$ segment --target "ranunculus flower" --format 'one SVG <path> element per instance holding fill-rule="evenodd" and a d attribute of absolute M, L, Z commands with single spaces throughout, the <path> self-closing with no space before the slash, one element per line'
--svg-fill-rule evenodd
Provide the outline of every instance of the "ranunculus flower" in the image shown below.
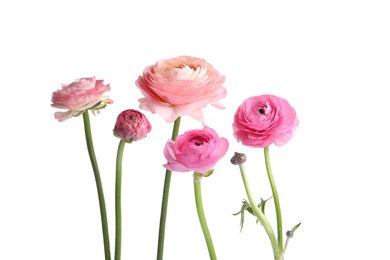
<path fill-rule="evenodd" d="M 152 127 L 145 115 L 138 111 L 133 109 L 129 109 L 122 112 L 118 115 L 116 123 L 113 132 L 115 136 L 122 139 L 127 142 L 137 141 L 144 138 L 150 132 Z"/>
<path fill-rule="evenodd" d="M 234 116 L 233 130 L 235 138 L 244 145 L 252 147 L 266 147 L 273 143 L 277 146 L 281 146 L 287 143 L 292 137 L 299 123 L 295 110 L 290 105 L 285 99 L 272 95 L 261 95 L 248 98 L 239 106 Z"/>
<path fill-rule="evenodd" d="M 168 122 L 173 122 L 180 116 L 188 115 L 205 124 L 205 120 L 201 109 L 210 104 L 221 109 L 225 108 L 217 101 L 226 96 L 226 90 L 222 85 L 226 78 L 216 70 L 208 63 L 204 59 L 186 56 L 181 56 L 176 58 L 165 60 L 161 60 L 154 65 L 148 66 L 144 69 L 143 76 L 139 76 L 136 85 L 144 96 L 144 98 L 139 99 L 140 104 L 139 107 L 144 110 L 159 114 Z"/>
<path fill-rule="evenodd" d="M 103 84 L 103 80 L 96 80 L 94 76 L 93 78 L 83 78 L 77 79 L 73 82 L 67 85 L 62 83 L 62 89 L 57 91 L 53 92 L 52 97 L 52 107 L 64 109 L 69 109 L 65 112 L 56 112 L 54 117 L 61 122 L 66 120 L 74 116 L 78 116 L 88 109 L 95 113 L 95 112 L 99 113 L 100 109 L 104 108 L 107 104 L 111 104 L 114 102 L 103 95 L 105 92 L 110 90 L 110 84 Z"/>
<path fill-rule="evenodd" d="M 220 138 L 214 130 L 206 126 L 201 130 L 194 130 L 186 131 L 184 134 L 177 136 L 176 141 L 168 140 L 164 149 L 164 154 L 168 162 L 164 167 L 169 170 L 180 172 L 194 171 L 198 173 L 205 173 L 212 169 L 218 161 L 226 154 L 229 144 L 226 138 Z"/>

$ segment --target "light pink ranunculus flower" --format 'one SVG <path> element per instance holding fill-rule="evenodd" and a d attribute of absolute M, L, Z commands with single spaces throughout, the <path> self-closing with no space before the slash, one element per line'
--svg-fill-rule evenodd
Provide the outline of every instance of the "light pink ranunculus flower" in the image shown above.
<path fill-rule="evenodd" d="M 292 137 L 299 123 L 295 110 L 285 99 L 272 95 L 261 95 L 248 98 L 239 106 L 234 116 L 233 130 L 235 138 L 244 145 L 251 147 L 267 147 L 273 143 L 277 146 L 281 146 L 287 143 Z"/>
<path fill-rule="evenodd" d="M 55 119 L 57 119 L 61 122 L 66 120 L 74 116 L 78 116 L 88 109 L 91 110 L 95 115 L 95 112 L 99 113 L 100 109 L 104 108 L 107 104 L 111 104 L 114 102 L 107 97 L 102 95 L 106 92 L 110 90 L 110 84 L 103 84 L 103 80 L 96 80 L 94 76 L 90 78 L 83 78 L 77 79 L 73 82 L 67 85 L 62 83 L 62 89 L 56 91 L 52 93 L 52 102 L 51 106 L 54 107 L 64 109 L 69 109 L 65 112 L 55 112 Z"/>
<path fill-rule="evenodd" d="M 166 122 L 173 122 L 180 116 L 188 115 L 201 122 L 205 125 L 205 120 L 201 109 L 210 104 L 221 109 L 225 108 L 218 101 L 226 96 L 226 90 L 222 85 L 226 78 L 216 70 L 207 62 L 203 59 L 186 56 L 180 56 L 180 57 L 159 61 L 154 65 L 148 66 L 144 69 L 143 76 L 139 76 L 136 85 L 144 96 L 144 98 L 139 99 L 141 109 L 158 114 L 164 118 Z"/>
<path fill-rule="evenodd" d="M 228 140 L 224 138 L 220 138 L 214 130 L 206 126 L 201 130 L 194 130 L 186 131 L 184 134 L 177 136 L 176 141 L 168 140 L 164 149 L 164 155 L 168 162 L 164 167 L 169 170 L 180 172 L 194 171 L 202 174 L 207 172 L 212 169 L 215 165 L 227 152 L 229 145 Z"/>
<path fill-rule="evenodd" d="M 137 141 L 144 138 L 151 131 L 152 127 L 150 123 L 144 114 L 136 110 L 129 109 L 122 112 L 118 115 L 116 123 L 113 132 L 115 136 L 127 142 Z"/>

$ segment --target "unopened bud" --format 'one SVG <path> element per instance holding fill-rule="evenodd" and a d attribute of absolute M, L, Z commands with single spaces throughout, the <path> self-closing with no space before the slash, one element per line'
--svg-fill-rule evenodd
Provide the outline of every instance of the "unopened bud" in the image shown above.
<path fill-rule="evenodd" d="M 119 114 L 113 131 L 113 134 L 117 137 L 129 143 L 140 140 L 146 137 L 146 135 L 150 132 L 152 127 L 145 115 L 137 110 L 127 109 Z"/>
<path fill-rule="evenodd" d="M 287 239 L 288 238 L 292 238 L 294 234 L 294 232 L 289 230 L 289 231 L 286 232 Z"/>
<path fill-rule="evenodd" d="M 239 153 L 235 152 L 235 155 L 230 159 L 232 160 L 230 160 L 233 165 L 240 165 L 244 163 L 245 163 L 246 159 L 246 155 L 243 153 Z"/>

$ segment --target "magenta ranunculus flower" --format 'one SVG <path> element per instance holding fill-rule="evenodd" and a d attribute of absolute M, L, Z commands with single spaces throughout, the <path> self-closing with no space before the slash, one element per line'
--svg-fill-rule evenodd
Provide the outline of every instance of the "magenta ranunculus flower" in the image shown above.
<path fill-rule="evenodd" d="M 227 152 L 229 145 L 228 140 L 224 138 L 220 138 L 214 130 L 206 126 L 201 130 L 194 130 L 186 131 L 184 134 L 177 136 L 176 141 L 168 140 L 164 149 L 164 154 L 168 162 L 164 167 L 169 170 L 180 172 L 194 171 L 198 173 L 205 173 L 212 169 L 215 165 Z"/>
<path fill-rule="evenodd" d="M 221 85 L 225 82 L 225 77 L 212 67 L 209 63 L 202 59 L 188 56 L 181 56 L 176 58 L 165 60 L 161 60 L 154 65 L 148 66 L 144 69 L 143 76 L 139 76 L 136 85 L 144 96 L 144 98 L 139 99 L 141 109 L 159 114 L 168 122 L 173 122 L 180 116 L 188 115 L 205 124 L 203 113 L 201 109 L 210 104 L 221 109 L 225 108 L 218 101 L 226 96 L 226 89 Z"/>
<path fill-rule="evenodd" d="M 235 138 L 244 145 L 251 147 L 259 147 L 263 148 L 268 146 L 273 143 L 277 146 L 281 146 L 287 143 L 292 137 L 299 123 L 295 110 L 285 99 L 272 95 L 261 95 L 248 98 L 239 106 L 234 116 L 233 130 Z"/>
<path fill-rule="evenodd" d="M 57 119 L 61 122 L 66 120 L 74 116 L 78 116 L 82 114 L 85 110 L 90 109 L 95 115 L 95 112 L 99 113 L 100 109 L 104 108 L 107 104 L 111 104 L 114 102 L 105 96 L 103 96 L 105 92 L 110 90 L 110 84 L 103 84 L 103 80 L 96 80 L 94 76 L 93 78 L 83 78 L 77 79 L 73 82 L 67 85 L 62 83 L 62 89 L 56 91 L 52 93 L 52 107 L 64 109 L 69 109 L 65 112 L 55 112 L 55 119 Z"/>
<path fill-rule="evenodd" d="M 137 141 L 144 138 L 151 131 L 152 127 L 148 120 L 144 114 L 136 110 L 129 109 L 122 112 L 118 115 L 116 123 L 113 132 L 115 136 L 127 142 Z"/>

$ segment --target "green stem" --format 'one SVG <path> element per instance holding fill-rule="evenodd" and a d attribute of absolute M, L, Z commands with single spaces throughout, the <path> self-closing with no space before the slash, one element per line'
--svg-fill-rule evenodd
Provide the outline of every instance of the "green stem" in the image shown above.
<path fill-rule="evenodd" d="M 121 253 L 122 231 L 122 224 L 121 201 L 121 197 L 122 175 L 122 163 L 124 148 L 126 143 L 123 139 L 119 143 L 117 153 L 116 168 L 116 172 L 115 195 L 115 214 L 116 226 L 115 249 L 115 254 L 114 259 L 116 260 L 120 260 L 121 258 Z"/>
<path fill-rule="evenodd" d="M 163 258 L 164 243 L 165 237 L 166 218 L 167 214 L 168 203 L 170 184 L 172 171 L 168 170 L 166 170 L 164 185 L 163 192 L 161 208 L 160 219 L 159 229 L 158 242 L 157 256 L 157 260 L 162 260 Z M 174 141 L 175 140 L 177 136 L 179 131 L 180 123 L 181 118 L 179 117 L 175 120 L 171 139 Z"/>
<path fill-rule="evenodd" d="M 287 247 L 289 243 L 290 238 L 288 237 L 286 240 L 284 247 L 284 248 L 281 254 L 284 255 L 286 251 Z"/>
<path fill-rule="evenodd" d="M 216 255 L 211 236 L 209 231 L 204 212 L 202 200 L 201 189 L 201 181 L 194 178 L 194 188 L 196 207 L 198 215 L 198 216 L 204 236 L 207 246 L 209 254 L 211 260 L 215 260 L 217 259 Z"/>
<path fill-rule="evenodd" d="M 99 202 L 101 219 L 103 234 L 103 238 L 105 254 L 105 259 L 110 260 L 111 258 L 110 247 L 108 227 L 107 220 L 107 216 L 104 195 L 103 188 L 96 157 L 95 155 L 92 137 L 88 109 L 83 114 L 84 126 L 86 141 L 89 155 L 93 170 L 97 189 Z"/>
<path fill-rule="evenodd" d="M 272 173 L 271 165 L 270 164 L 269 151 L 269 147 L 264 147 L 264 152 L 266 167 L 270 184 L 272 191 L 276 214 L 277 219 L 278 243 L 280 251 L 283 251 L 283 235 L 282 218 L 280 204 L 277 190 Z"/>
<path fill-rule="evenodd" d="M 245 170 L 243 164 L 239 165 L 241 173 L 241 174 L 245 188 L 248 198 L 249 202 L 254 213 L 259 220 L 263 226 L 270 240 L 272 247 L 275 259 L 276 260 L 280 260 L 280 253 L 275 235 L 273 230 L 269 222 L 266 218 L 265 216 L 258 207 L 254 199 L 253 198 L 245 172 Z"/>

